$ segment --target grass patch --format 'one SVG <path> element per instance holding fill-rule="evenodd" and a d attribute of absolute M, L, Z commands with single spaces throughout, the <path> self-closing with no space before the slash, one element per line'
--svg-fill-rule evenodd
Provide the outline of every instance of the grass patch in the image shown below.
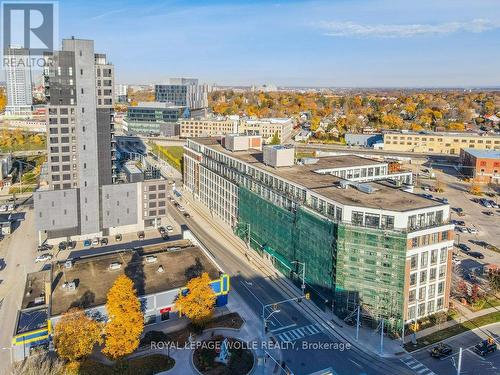
<path fill-rule="evenodd" d="M 418 339 L 416 346 L 411 343 L 404 344 L 407 351 L 415 351 L 428 345 L 436 343 L 459 334 L 476 328 L 493 323 L 500 322 L 500 311 L 499 311 L 484 315 L 462 323 L 459 323 L 453 326 L 435 332 L 431 334 Z"/>
<path fill-rule="evenodd" d="M 97 374 L 102 375 L 113 375 L 117 374 L 132 375 L 153 375 L 159 372 L 170 370 L 175 364 L 175 360 L 165 355 L 155 354 L 151 355 L 118 361 L 113 365 L 106 365 L 97 361 L 88 359 L 82 363 L 78 372 L 81 375 L 93 375 Z"/>
<path fill-rule="evenodd" d="M 22 192 L 20 187 L 10 187 L 9 190 L 9 194 L 18 194 L 22 193 L 31 192 L 35 191 L 36 187 L 37 186 L 22 186 Z"/>
<path fill-rule="evenodd" d="M 470 310 L 474 312 L 489 308 L 494 307 L 500 306 L 500 299 L 496 297 L 487 297 L 481 299 L 477 302 L 471 305 L 467 305 L 466 307 Z"/>
<path fill-rule="evenodd" d="M 182 146 L 160 146 L 155 143 L 151 142 L 150 145 L 152 148 L 154 154 L 159 155 L 161 159 L 162 159 L 179 171 L 182 172 L 183 156 L 184 150 Z"/>

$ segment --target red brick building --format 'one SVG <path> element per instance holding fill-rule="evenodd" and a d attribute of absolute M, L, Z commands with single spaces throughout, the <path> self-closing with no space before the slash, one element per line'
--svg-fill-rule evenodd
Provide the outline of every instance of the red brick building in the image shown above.
<path fill-rule="evenodd" d="M 460 160 L 462 167 L 462 173 L 473 178 L 480 183 L 500 183 L 500 151 L 492 150 L 481 150 L 468 148 L 466 149 L 462 149 L 460 153 Z"/>

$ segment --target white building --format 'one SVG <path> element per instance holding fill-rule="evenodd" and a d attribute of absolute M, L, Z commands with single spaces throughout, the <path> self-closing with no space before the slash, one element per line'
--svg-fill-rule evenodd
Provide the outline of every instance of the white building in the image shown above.
<path fill-rule="evenodd" d="M 7 99 L 6 114 L 12 116 L 19 116 L 28 115 L 31 113 L 32 99 L 32 80 L 29 53 L 26 49 L 16 47 L 12 47 L 7 49 L 6 55 L 4 57 L 4 63 L 6 72 L 7 92 Z"/>

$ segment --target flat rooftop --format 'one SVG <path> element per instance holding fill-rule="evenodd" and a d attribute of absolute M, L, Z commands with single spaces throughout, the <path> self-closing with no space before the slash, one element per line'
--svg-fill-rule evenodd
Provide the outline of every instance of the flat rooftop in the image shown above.
<path fill-rule="evenodd" d="M 496 150 L 482 150 L 469 148 L 465 148 L 464 151 L 477 158 L 490 159 L 500 159 L 500 151 Z"/>
<path fill-rule="evenodd" d="M 46 270 L 27 274 L 25 287 L 24 291 L 23 298 L 21 305 L 21 309 L 25 309 L 43 305 L 45 304 L 45 282 L 50 282 L 50 271 Z"/>
<path fill-rule="evenodd" d="M 212 280 L 219 277 L 219 269 L 208 259 L 200 248 L 185 240 L 161 243 L 163 244 L 147 246 L 141 250 L 126 250 L 117 253 L 100 255 L 75 260 L 71 268 L 65 268 L 64 261 L 53 266 L 52 285 L 51 316 L 62 314 L 72 307 L 79 307 L 86 308 L 99 306 L 105 304 L 107 294 L 117 277 L 124 274 L 130 277 L 134 282 L 139 296 L 147 295 L 179 288 L 185 286 L 190 278 L 201 272 L 207 272 Z M 74 282 L 78 285 L 75 291 L 66 291 L 61 286 L 66 282 Z M 155 263 L 147 263 L 145 258 L 149 255 L 158 257 Z M 112 263 L 119 263 L 121 268 L 113 270 L 109 269 Z M 160 264 L 165 272 L 159 273 L 158 271 Z M 173 247 L 181 248 L 175 251 L 167 251 Z"/>
<path fill-rule="evenodd" d="M 238 159 L 262 170 L 267 171 L 291 182 L 295 183 L 329 199 L 345 205 L 381 209 L 401 212 L 418 209 L 443 205 L 443 203 L 404 191 L 397 187 L 384 182 L 375 182 L 365 183 L 377 190 L 373 193 L 364 193 L 351 186 L 347 189 L 342 189 L 337 187 L 343 179 L 329 174 L 320 174 L 315 172 L 316 170 L 340 168 L 344 166 L 355 166 L 385 164 L 374 160 L 353 155 L 348 155 L 325 157 L 320 157 L 317 163 L 274 168 L 263 164 L 263 157 L 262 152 L 253 149 L 232 152 L 224 148 L 216 137 L 205 137 L 201 138 L 194 138 L 193 140 Z"/>

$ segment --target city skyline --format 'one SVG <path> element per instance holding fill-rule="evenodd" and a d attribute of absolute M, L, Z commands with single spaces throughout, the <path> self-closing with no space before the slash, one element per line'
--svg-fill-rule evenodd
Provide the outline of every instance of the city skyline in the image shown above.
<path fill-rule="evenodd" d="M 117 82 L 137 84 L 158 82 L 174 76 L 199 77 L 200 81 L 225 85 L 246 85 L 268 83 L 285 86 L 384 87 L 459 87 L 500 86 L 500 73 L 495 64 L 499 57 L 500 23 L 495 15 L 500 13 L 500 4 L 487 0 L 472 3 L 464 1 L 421 2 L 417 3 L 380 1 L 373 2 L 361 1 L 290 1 L 278 3 L 241 1 L 214 1 L 208 6 L 199 1 L 175 2 L 119 3 L 112 1 L 96 6 L 94 2 L 60 4 L 60 36 L 95 39 L 97 48 L 108 50 L 110 58 L 117 67 Z M 139 63 L 143 69 L 136 70 Z"/>

